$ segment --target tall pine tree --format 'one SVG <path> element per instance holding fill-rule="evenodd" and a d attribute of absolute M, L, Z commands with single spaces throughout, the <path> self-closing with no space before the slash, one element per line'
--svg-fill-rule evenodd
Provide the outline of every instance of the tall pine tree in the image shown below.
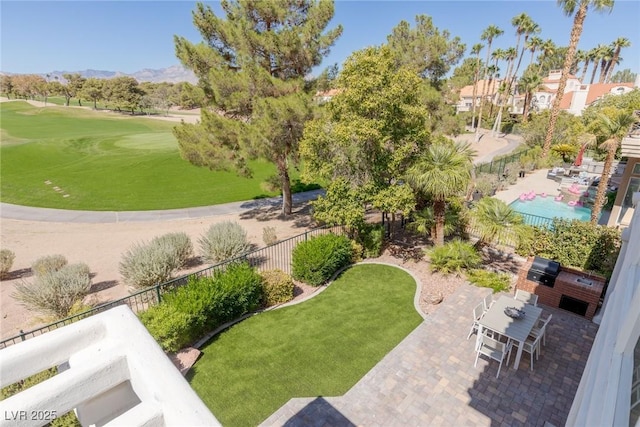
<path fill-rule="evenodd" d="M 194 71 L 207 98 L 207 105 L 202 109 L 201 122 L 196 124 L 182 124 L 174 129 L 183 158 L 194 164 L 215 169 L 234 169 L 246 177 L 251 175 L 247 160 L 254 158 L 264 158 L 275 164 L 283 195 L 282 213 L 288 215 L 292 210 L 289 164 L 298 160 L 298 142 L 302 135 L 304 124 L 312 115 L 311 95 L 304 92 L 304 77 L 321 61 L 342 31 L 342 26 L 324 31 L 334 14 L 333 0 L 222 0 L 221 5 L 226 17 L 217 17 L 211 7 L 198 3 L 193 14 L 195 26 L 203 37 L 202 43 L 194 44 L 182 37 L 175 36 L 176 53 L 184 66 Z"/>

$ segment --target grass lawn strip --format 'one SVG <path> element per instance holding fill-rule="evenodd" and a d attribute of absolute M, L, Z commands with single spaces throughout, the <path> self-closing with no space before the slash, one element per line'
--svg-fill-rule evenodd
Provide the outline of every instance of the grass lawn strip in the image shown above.
<path fill-rule="evenodd" d="M 211 171 L 207 168 L 196 167 L 180 157 L 178 145 L 171 131 L 175 123 L 96 112 L 82 109 L 59 107 L 36 108 L 24 102 L 8 102 L 0 104 L 2 143 L 0 150 L 0 177 L 3 202 L 29 206 L 68 209 L 111 211 L 166 209 L 204 206 L 276 195 L 263 189 L 261 183 L 275 173 L 275 167 L 268 162 L 259 160 L 249 162 L 255 174 L 249 179 L 237 176 L 235 172 Z M 296 171 L 292 170 L 292 179 L 298 178 Z"/>
<path fill-rule="evenodd" d="M 414 279 L 407 273 L 395 267 L 379 265 L 358 265 L 346 271 L 327 289 L 316 297 L 301 304 L 263 313 L 243 321 L 219 335 L 202 350 L 204 354 L 191 371 L 190 380 L 193 387 L 219 420 L 226 426 L 253 426 L 261 422 L 293 397 L 338 396 L 344 394 L 354 385 L 421 322 L 422 318 L 414 309 L 413 300 L 416 287 Z"/>

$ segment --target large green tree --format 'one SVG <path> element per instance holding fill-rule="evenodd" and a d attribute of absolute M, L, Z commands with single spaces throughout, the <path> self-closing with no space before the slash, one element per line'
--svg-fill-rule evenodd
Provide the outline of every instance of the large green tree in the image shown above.
<path fill-rule="evenodd" d="M 96 109 L 97 107 L 97 101 L 103 99 L 104 95 L 103 94 L 104 82 L 106 81 L 100 79 L 94 78 L 87 79 L 82 88 L 80 96 L 85 99 L 93 102 L 93 108 Z"/>
<path fill-rule="evenodd" d="M 144 92 L 140 88 L 137 80 L 132 77 L 126 76 L 121 76 L 104 81 L 103 92 L 105 98 L 117 111 L 126 110 L 130 111 L 132 115 L 139 106 Z"/>
<path fill-rule="evenodd" d="M 614 4 L 614 0 L 558 0 L 558 4 L 563 8 L 563 12 L 568 16 L 574 15 L 573 25 L 570 36 L 570 41 L 560 79 L 553 104 L 546 137 L 544 142 L 542 156 L 546 157 L 549 152 L 553 138 L 556 121 L 560 110 L 560 105 L 564 92 L 569 74 L 574 62 L 574 57 L 583 29 L 585 18 L 590 7 L 597 11 L 612 10 Z"/>
<path fill-rule="evenodd" d="M 387 37 L 388 45 L 394 53 L 399 64 L 407 67 L 430 81 L 432 85 L 439 87 L 442 79 L 449 71 L 464 55 L 465 46 L 458 37 L 452 37 L 447 30 L 439 30 L 434 24 L 432 18 L 426 15 L 418 15 L 415 19 L 415 27 L 411 28 L 410 24 L 403 20 L 393 29 L 391 34 Z"/>
<path fill-rule="evenodd" d="M 273 0 L 265 1 L 243 0 L 224 0 L 220 3 L 226 17 L 218 17 L 210 6 L 198 3 L 193 14 L 194 24 L 204 39 L 200 44 L 194 44 L 182 37 L 175 36 L 176 54 L 185 67 L 194 71 L 209 103 L 202 109 L 201 122 L 197 124 L 182 124 L 174 129 L 183 157 L 193 163 L 215 169 L 235 168 L 239 173 L 249 176 L 251 172 L 246 160 L 257 157 L 264 158 L 275 164 L 283 195 L 282 214 L 291 214 L 292 206 L 289 172 L 290 163 L 298 160 L 298 145 L 305 123 L 311 117 L 312 97 L 304 91 L 304 76 L 320 63 L 342 31 L 341 26 L 325 31 L 334 13 L 333 1 L 327 0 Z"/>
<path fill-rule="evenodd" d="M 619 83 L 628 82 L 633 83 L 638 75 L 630 70 L 632 69 L 627 68 L 620 71 L 616 71 L 616 73 L 611 76 L 610 81 L 612 83 Z"/>
<path fill-rule="evenodd" d="M 465 191 L 471 179 L 472 163 L 475 153 L 469 146 L 441 139 L 435 142 L 425 149 L 419 159 L 407 172 L 407 181 L 415 190 L 432 200 L 435 226 L 435 244 L 439 246 L 444 245 L 444 235 L 446 204 L 447 199 L 460 194 Z"/>
<path fill-rule="evenodd" d="M 65 105 L 69 107 L 70 99 L 76 97 L 78 100 L 78 104 L 81 105 L 81 100 L 79 96 L 86 79 L 78 73 L 66 73 L 62 75 L 66 82 L 62 86 L 63 90 L 62 94 L 64 95 L 65 99 Z"/>
<path fill-rule="evenodd" d="M 430 93 L 429 85 L 412 70 L 405 67 L 398 68 L 392 51 L 386 46 L 368 48 L 354 53 L 346 61 L 336 83 L 341 90 L 326 106 L 322 114 L 307 124 L 299 149 L 304 163 L 303 179 L 307 181 L 335 182 L 341 180 L 358 191 L 360 204 L 371 204 L 378 200 L 377 195 L 400 180 L 407 169 L 428 144 L 430 137 L 427 127 L 429 111 L 423 95 Z M 345 212 L 352 209 L 354 197 L 336 198 L 332 193 L 336 191 L 347 193 L 343 185 L 334 188 L 329 185 L 327 198 L 343 203 Z M 399 200 L 379 205 L 380 209 L 407 204 Z M 399 191 L 389 193 L 388 197 L 399 197 L 403 200 L 408 200 L 407 195 Z M 327 208 L 321 202 L 314 207 L 317 213 Z"/>

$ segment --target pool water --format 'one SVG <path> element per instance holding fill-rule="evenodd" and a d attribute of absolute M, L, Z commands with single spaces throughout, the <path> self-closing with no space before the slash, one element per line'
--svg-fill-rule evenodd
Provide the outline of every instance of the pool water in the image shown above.
<path fill-rule="evenodd" d="M 590 221 L 591 209 L 577 206 L 573 207 L 562 201 L 555 201 L 552 196 L 542 197 L 538 196 L 534 199 L 525 201 L 517 200 L 511 203 L 510 207 L 514 210 L 521 213 L 546 218 L 555 218 L 557 217 L 571 220 L 576 219 L 582 221 Z M 525 215 L 525 223 L 532 223 L 533 218 L 529 218 Z"/>

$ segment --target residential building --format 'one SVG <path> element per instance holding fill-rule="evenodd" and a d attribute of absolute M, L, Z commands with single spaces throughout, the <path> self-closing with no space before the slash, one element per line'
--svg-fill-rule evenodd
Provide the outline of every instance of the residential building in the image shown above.
<path fill-rule="evenodd" d="M 315 93 L 314 99 L 320 104 L 325 103 L 329 101 L 335 96 L 340 93 L 341 93 L 341 89 L 329 89 L 331 90 L 323 91 L 319 91 Z"/>
<path fill-rule="evenodd" d="M 497 96 L 502 80 L 498 79 L 492 79 L 490 80 L 480 80 L 476 83 L 475 100 L 473 95 L 474 91 L 474 85 L 464 86 L 460 91 L 458 103 L 456 105 L 456 112 L 461 112 L 472 111 L 474 102 L 475 102 L 476 107 L 479 107 L 482 96 L 483 88 L 484 86 L 485 95 L 484 99 L 487 101 L 491 101 L 497 104 Z"/>
<path fill-rule="evenodd" d="M 629 225 L 622 233 L 623 244 L 610 281 L 602 309 L 604 313 L 566 423 L 567 427 L 590 426 L 640 426 L 640 220 L 640 192 L 636 192 L 631 195 L 631 210 L 635 209 Z"/>
<path fill-rule="evenodd" d="M 560 110 L 565 110 L 577 116 L 581 115 L 584 109 L 606 96 L 611 95 L 619 95 L 630 92 L 635 88 L 640 87 L 640 81 L 638 78 L 635 83 L 612 83 L 582 84 L 576 76 L 569 75 L 562 99 L 560 105 Z M 556 70 L 552 70 L 544 80 L 539 90 L 535 92 L 532 98 L 532 107 L 533 111 L 541 111 L 552 108 L 556 95 L 559 84 L 561 71 Z M 512 111 L 515 113 L 521 112 Z"/>

